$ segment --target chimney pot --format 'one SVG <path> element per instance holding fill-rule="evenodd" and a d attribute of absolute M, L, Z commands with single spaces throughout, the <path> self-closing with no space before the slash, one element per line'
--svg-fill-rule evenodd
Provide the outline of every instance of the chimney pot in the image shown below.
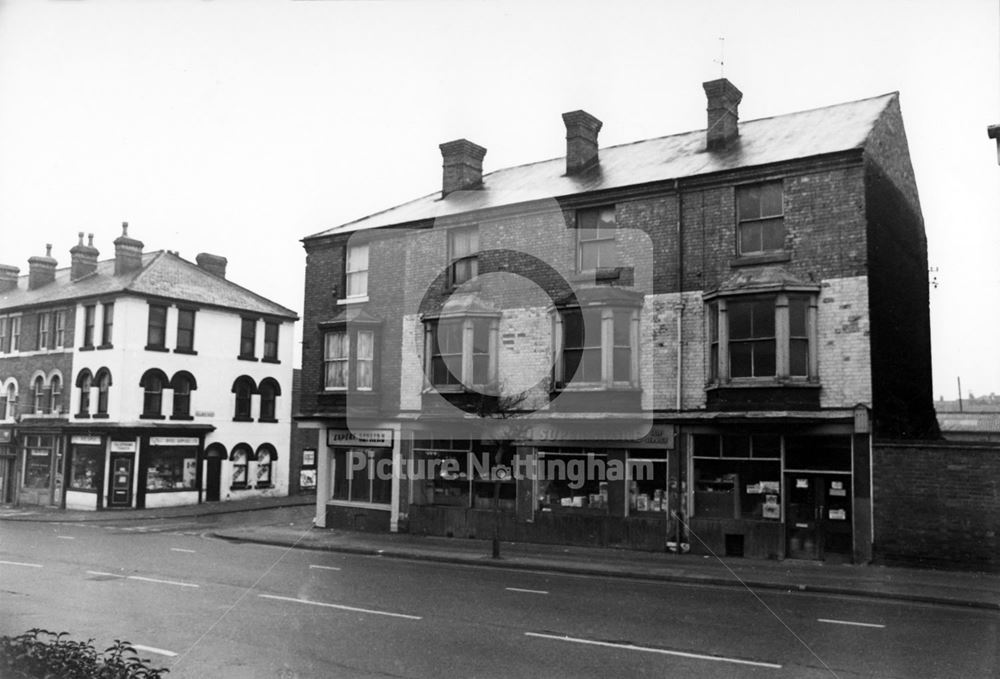
<path fill-rule="evenodd" d="M 122 222 L 122 236 L 118 237 L 114 242 L 115 248 L 115 276 L 120 275 L 137 270 L 142 267 L 142 255 L 144 244 L 140 241 L 132 238 L 128 236 L 128 222 Z"/>
<path fill-rule="evenodd" d="M 54 281 L 57 262 L 51 255 L 52 244 L 46 244 L 46 255 L 42 256 L 34 256 L 29 259 L 29 279 L 28 286 L 30 290 L 46 285 Z"/>
<path fill-rule="evenodd" d="M 566 130 L 567 151 L 566 156 L 566 175 L 578 174 L 598 164 L 598 136 L 603 124 L 600 120 L 583 110 L 578 110 L 562 114 Z"/>
<path fill-rule="evenodd" d="M 93 234 L 89 234 L 89 243 L 85 246 L 83 240 L 84 232 L 79 232 L 79 243 L 70 250 L 71 258 L 71 270 L 70 277 L 71 281 L 75 281 L 93 273 L 97 270 L 98 257 L 100 253 L 93 245 Z"/>
<path fill-rule="evenodd" d="M 460 139 L 438 145 L 443 158 L 443 169 L 442 198 L 454 191 L 476 189 L 482 187 L 482 161 L 487 151 L 484 147 L 479 146 L 465 139 Z"/>
<path fill-rule="evenodd" d="M 225 257 L 203 252 L 196 255 L 196 262 L 198 266 L 206 271 L 222 278 L 226 278 L 226 270 L 228 261 Z"/>
<path fill-rule="evenodd" d="M 739 137 L 738 122 L 738 107 L 743 95 L 728 79 L 721 78 L 716 80 L 705 82 L 703 86 L 707 99 L 707 120 L 706 145 L 708 150 L 725 150 Z"/>
<path fill-rule="evenodd" d="M 9 265 L 0 264 L 0 293 L 9 291 L 17 288 L 20 269 L 17 267 Z"/>

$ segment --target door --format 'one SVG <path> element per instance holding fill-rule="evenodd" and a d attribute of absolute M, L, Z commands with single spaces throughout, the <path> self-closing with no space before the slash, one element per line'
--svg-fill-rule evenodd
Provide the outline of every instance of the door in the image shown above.
<path fill-rule="evenodd" d="M 219 501 L 220 497 L 221 475 L 221 459 L 213 456 L 206 459 L 206 490 L 205 501 Z"/>
<path fill-rule="evenodd" d="M 133 454 L 121 455 L 111 454 L 111 474 L 108 507 L 130 507 L 132 503 L 132 493 L 134 458 Z"/>
<path fill-rule="evenodd" d="M 786 554 L 788 558 L 851 560 L 853 547 L 850 475 L 823 475 L 790 473 L 785 476 L 788 496 L 786 531 Z"/>

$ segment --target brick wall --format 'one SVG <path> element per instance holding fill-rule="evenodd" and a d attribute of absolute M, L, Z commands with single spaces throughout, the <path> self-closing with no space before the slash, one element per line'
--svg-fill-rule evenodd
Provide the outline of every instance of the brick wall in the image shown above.
<path fill-rule="evenodd" d="M 1000 571 L 1000 446 L 968 443 L 915 443 L 911 445 L 878 443 L 873 448 L 873 466 L 875 535 L 874 556 L 877 562 L 927 565 L 963 569 Z"/>
<path fill-rule="evenodd" d="M 866 276 L 822 281 L 818 302 L 818 369 L 821 386 L 820 401 L 823 407 L 852 407 L 858 403 L 871 404 L 870 344 L 869 340 L 870 322 L 868 310 L 868 289 Z"/>

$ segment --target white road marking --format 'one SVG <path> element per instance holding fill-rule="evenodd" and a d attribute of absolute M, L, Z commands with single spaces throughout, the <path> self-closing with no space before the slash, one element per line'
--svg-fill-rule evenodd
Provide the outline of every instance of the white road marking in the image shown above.
<path fill-rule="evenodd" d="M 317 569 L 337 571 L 341 571 L 341 568 L 337 567 L 310 564 L 309 567 L 311 569 Z"/>
<path fill-rule="evenodd" d="M 821 618 L 817 621 L 826 623 L 847 625 L 881 629 L 885 628 L 885 625 L 881 624 L 866 623 L 860 622 L 831 619 L 823 619 Z"/>
<path fill-rule="evenodd" d="M 784 666 L 779 664 L 762 662 L 719 656 L 708 655 L 640 646 L 624 643 L 616 643 L 577 638 L 567 636 L 525 632 L 527 636 L 591 645 L 621 649 L 655 653 L 660 654 L 695 659 L 707 660 L 762 667 L 780 669 Z"/>
<path fill-rule="evenodd" d="M 540 594 L 545 595 L 549 594 L 548 591 L 529 589 L 516 588 L 512 587 L 506 587 L 505 589 L 508 591 L 526 593 Z"/>
<path fill-rule="evenodd" d="M 169 657 L 176 657 L 177 653 L 171 651 L 149 646 L 138 644 L 130 644 L 133 648 L 139 651 L 143 651 Z"/>
<path fill-rule="evenodd" d="M 87 573 L 93 575 L 101 576 L 114 577 L 124 579 L 128 576 L 123 575 L 105 572 L 93 571 L 88 570 Z"/>
<path fill-rule="evenodd" d="M 160 584 L 164 584 L 185 587 L 197 588 L 200 586 L 196 584 L 176 581 L 156 579 L 139 576 L 128 576 L 128 579 Z"/>
<path fill-rule="evenodd" d="M 56 537 L 59 539 L 71 540 L 75 540 L 75 537 L 71 536 L 57 535 Z"/>
<path fill-rule="evenodd" d="M 185 553 L 196 553 L 196 551 L 195 550 L 180 548 L 170 548 L 170 551 Z"/>
<path fill-rule="evenodd" d="M 27 567 L 38 568 L 43 568 L 42 564 L 27 563 L 21 562 L 8 561 L 0 560 L 0 565 L 6 565 Z"/>
<path fill-rule="evenodd" d="M 348 611 L 380 615 L 400 618 L 414 620 L 421 620 L 423 617 L 390 612 L 367 609 L 336 604 L 326 603 L 294 598 L 263 594 L 258 597 L 276 600 L 326 607 Z"/>

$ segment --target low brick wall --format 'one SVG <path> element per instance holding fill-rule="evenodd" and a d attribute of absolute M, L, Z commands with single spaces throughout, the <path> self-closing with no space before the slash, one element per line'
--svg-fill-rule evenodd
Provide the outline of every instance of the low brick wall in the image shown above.
<path fill-rule="evenodd" d="M 878 563 L 920 565 L 948 568 L 1000 572 L 1000 445 L 958 442 L 890 443 L 876 442 L 873 451 L 874 512 L 875 528 L 874 559 Z"/>

